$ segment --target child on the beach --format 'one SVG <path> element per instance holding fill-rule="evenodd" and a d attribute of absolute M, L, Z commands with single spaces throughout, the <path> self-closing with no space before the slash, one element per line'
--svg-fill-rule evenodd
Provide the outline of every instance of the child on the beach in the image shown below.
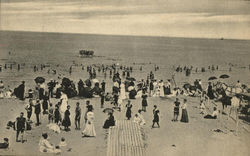
<path fill-rule="evenodd" d="M 59 142 L 59 147 L 63 147 L 67 146 L 67 145 L 66 141 L 64 137 L 62 137 L 60 143 Z"/>
<path fill-rule="evenodd" d="M 50 106 L 48 112 L 48 119 L 49 123 L 53 123 L 54 117 L 53 118 L 54 113 L 54 109 L 52 103 L 50 103 L 49 106 Z"/>
<path fill-rule="evenodd" d="M 59 106 L 57 105 L 56 104 L 54 115 L 55 123 L 59 125 L 61 121 L 61 115 L 59 110 Z"/>
<path fill-rule="evenodd" d="M 133 122 L 139 124 L 141 120 L 138 115 L 139 114 L 135 114 L 135 118 L 134 116 Z"/>
<path fill-rule="evenodd" d="M 201 110 L 200 114 L 205 114 L 205 105 L 203 100 L 201 100 L 200 103 L 200 112 Z"/>

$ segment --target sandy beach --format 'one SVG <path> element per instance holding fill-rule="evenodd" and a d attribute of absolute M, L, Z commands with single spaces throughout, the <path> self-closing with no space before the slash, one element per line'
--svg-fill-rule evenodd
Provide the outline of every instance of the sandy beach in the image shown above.
<path fill-rule="evenodd" d="M 219 77 L 222 74 L 228 74 L 231 78 L 219 80 L 231 85 L 235 85 L 238 79 L 243 84 L 250 85 L 249 53 L 250 45 L 250 40 L 229 40 L 205 39 L 150 37 L 115 36 L 101 35 L 89 35 L 22 32 L 0 31 L 0 63 L 3 68 L 4 64 L 13 65 L 13 69 L 4 69 L 0 73 L 0 78 L 3 82 L 5 87 L 13 89 L 19 85 L 21 81 L 25 81 L 26 93 L 30 88 L 34 89 L 35 85 L 34 79 L 38 76 L 44 77 L 47 84 L 51 78 L 60 81 L 59 77 L 69 77 L 76 85 L 79 79 L 86 80 L 89 76 L 86 70 L 81 70 L 81 64 L 86 66 L 96 64 L 101 64 L 110 65 L 115 64 L 133 66 L 133 73 L 130 75 L 138 80 L 145 79 L 150 71 L 154 71 L 155 78 L 159 80 L 167 81 L 167 79 L 171 79 L 173 74 L 178 87 L 182 87 L 184 83 L 188 83 L 192 84 L 196 79 L 201 79 L 202 83 L 202 87 L 206 89 L 208 84 L 208 77 L 213 76 Z M 247 156 L 250 152 L 249 146 L 250 142 L 250 127 L 249 122 L 240 121 L 238 134 L 235 131 L 235 121 L 231 118 L 227 119 L 228 116 L 220 114 L 217 120 L 207 120 L 200 114 L 198 97 L 189 97 L 182 95 L 178 96 L 181 102 L 185 97 L 187 100 L 187 109 L 189 116 L 189 123 L 171 122 L 173 115 L 173 104 L 176 97 L 148 97 L 148 103 L 147 112 L 143 112 L 146 123 L 142 128 L 147 155 L 171 156 L 188 155 L 228 155 Z M 15 142 L 15 138 L 16 132 L 12 129 L 6 129 L 6 125 L 8 121 L 13 121 L 19 116 L 20 112 L 24 112 L 26 118 L 25 106 L 29 100 L 21 101 L 15 98 L 5 99 L 0 99 L 0 139 L 8 136 L 10 144 L 9 149 L 5 150 L 0 150 L 0 155 L 48 155 L 39 152 L 38 144 L 41 137 L 42 132 L 48 132 L 51 143 L 58 144 L 62 136 L 65 138 L 68 146 L 62 149 L 61 155 L 72 155 L 101 156 L 106 155 L 107 147 L 107 139 L 108 131 L 102 128 L 104 122 L 107 116 L 100 107 L 100 98 L 85 99 L 74 97 L 69 100 L 71 115 L 71 131 L 67 132 L 63 131 L 59 134 L 54 133 L 46 127 L 48 123 L 47 115 L 41 115 L 41 126 L 32 125 L 32 131 L 25 131 L 25 137 L 28 141 L 24 143 Z M 92 138 L 82 138 L 81 135 L 84 125 L 83 113 L 86 111 L 85 102 L 90 99 L 90 103 L 94 106 L 96 137 Z M 80 107 L 82 108 L 81 131 L 75 130 L 74 123 L 74 112 L 76 102 L 80 102 Z M 153 105 L 157 105 L 160 111 L 160 128 L 151 128 L 153 117 Z M 190 76 L 187 76 L 183 73 L 176 73 L 174 69 L 178 66 L 191 66 L 199 68 L 198 72 L 192 71 Z M 98 73 L 96 78 L 100 81 L 105 80 L 107 92 L 111 92 L 113 83 L 109 76 L 105 79 L 102 73 Z M 90 49 L 95 51 L 95 57 L 91 58 L 80 58 L 78 51 L 81 49 Z M 115 110 L 114 115 L 116 120 L 126 120 L 124 106 L 128 103 L 125 99 L 122 104 L 122 108 L 121 112 Z M 133 105 L 132 112 L 132 117 L 141 107 L 141 97 L 130 101 Z M 219 110 L 223 110 L 220 102 L 215 102 L 207 105 L 209 114 L 216 105 Z M 200 70 L 202 66 L 206 68 L 213 65 L 219 66 L 219 70 L 202 72 Z M 47 64 L 46 68 L 33 73 L 33 65 Z M 48 69 L 57 69 L 57 74 L 48 74 Z M 59 100 L 52 97 L 51 102 L 55 105 Z M 104 107 L 113 107 L 109 102 L 105 102 Z M 17 72 L 17 64 L 21 64 L 21 69 Z M 155 65 L 159 66 L 159 70 L 155 72 L 154 69 Z M 69 69 L 73 64 L 73 69 L 71 74 L 69 74 Z M 35 115 L 33 114 L 30 120 L 35 121 Z M 218 128 L 223 132 L 214 132 Z M 142 66 L 142 70 L 138 69 Z M 232 71 L 229 71 L 230 66 Z"/>

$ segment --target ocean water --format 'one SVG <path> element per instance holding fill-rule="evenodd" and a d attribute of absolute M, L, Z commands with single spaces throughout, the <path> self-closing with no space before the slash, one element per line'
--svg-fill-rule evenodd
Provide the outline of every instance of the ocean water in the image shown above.
<path fill-rule="evenodd" d="M 67 74 L 70 65 L 74 62 L 77 64 L 109 64 L 118 63 L 122 65 L 130 65 L 134 67 L 135 71 L 132 75 L 138 79 L 145 78 L 150 71 L 154 69 L 154 63 L 160 67 L 160 71 L 156 74 L 156 78 L 165 80 L 171 77 L 174 72 L 173 66 L 183 65 L 198 67 L 207 67 L 210 65 L 219 65 L 219 71 L 213 73 L 209 72 L 203 73 L 194 73 L 189 77 L 182 76 L 185 74 L 176 74 L 176 81 L 181 82 L 192 81 L 197 78 L 201 78 L 205 82 L 209 76 L 218 76 L 225 73 L 230 75 L 232 79 L 227 81 L 233 82 L 239 79 L 249 84 L 250 82 L 250 74 L 249 70 L 250 60 L 250 40 L 206 39 L 158 37 L 113 36 L 106 35 L 72 34 L 54 33 L 20 32 L 0 31 L 0 64 L 8 63 L 9 64 L 14 64 L 12 68 L 16 68 L 18 62 L 20 64 L 26 63 L 21 72 L 16 72 L 16 69 L 3 74 L 0 73 L 0 78 L 10 82 L 9 77 L 15 82 L 15 78 L 31 79 L 38 75 L 46 75 L 46 72 L 33 74 L 33 65 L 48 64 L 52 68 L 57 68 L 63 74 Z M 96 57 L 90 58 L 79 58 L 79 51 L 80 49 L 94 50 Z M 79 77 L 87 77 L 86 73 L 80 73 L 80 70 L 75 68 L 76 70 L 73 69 L 73 75 L 71 75 L 74 80 L 79 80 Z M 232 73 L 228 73 L 229 63 L 234 65 Z M 138 70 L 140 66 L 143 66 L 143 71 Z"/>

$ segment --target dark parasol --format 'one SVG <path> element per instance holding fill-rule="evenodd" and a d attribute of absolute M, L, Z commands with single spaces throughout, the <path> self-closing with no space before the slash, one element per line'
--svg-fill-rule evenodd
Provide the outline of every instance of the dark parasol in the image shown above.
<path fill-rule="evenodd" d="M 115 111 L 111 108 L 106 108 L 102 111 L 105 113 L 113 113 Z"/>
<path fill-rule="evenodd" d="M 218 78 L 214 76 L 211 77 L 210 76 L 208 80 L 210 81 L 211 80 L 216 80 Z"/>
<path fill-rule="evenodd" d="M 126 79 L 130 81 L 136 81 L 136 79 L 132 77 L 127 77 Z"/>
<path fill-rule="evenodd" d="M 44 83 L 45 82 L 45 78 L 41 77 L 37 77 L 34 79 L 36 83 Z"/>
<path fill-rule="evenodd" d="M 229 75 L 225 74 L 224 74 L 220 76 L 221 79 L 225 79 L 231 77 Z"/>

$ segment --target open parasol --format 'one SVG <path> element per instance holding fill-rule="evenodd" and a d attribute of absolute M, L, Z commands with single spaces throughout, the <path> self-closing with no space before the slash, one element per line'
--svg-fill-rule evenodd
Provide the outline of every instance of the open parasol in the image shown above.
<path fill-rule="evenodd" d="M 229 75 L 225 74 L 224 74 L 220 76 L 220 78 L 225 79 L 231 77 Z"/>
<path fill-rule="evenodd" d="M 111 108 L 106 108 L 102 111 L 105 113 L 113 113 L 115 111 Z"/>
<path fill-rule="evenodd" d="M 136 81 L 136 79 L 132 77 L 127 77 L 126 79 L 130 81 Z"/>
<path fill-rule="evenodd" d="M 37 77 L 34 79 L 36 83 L 44 83 L 45 82 L 45 78 L 41 77 Z"/>
<path fill-rule="evenodd" d="M 216 80 L 218 78 L 214 76 L 211 77 L 210 76 L 208 80 L 210 81 L 211 80 Z"/>

